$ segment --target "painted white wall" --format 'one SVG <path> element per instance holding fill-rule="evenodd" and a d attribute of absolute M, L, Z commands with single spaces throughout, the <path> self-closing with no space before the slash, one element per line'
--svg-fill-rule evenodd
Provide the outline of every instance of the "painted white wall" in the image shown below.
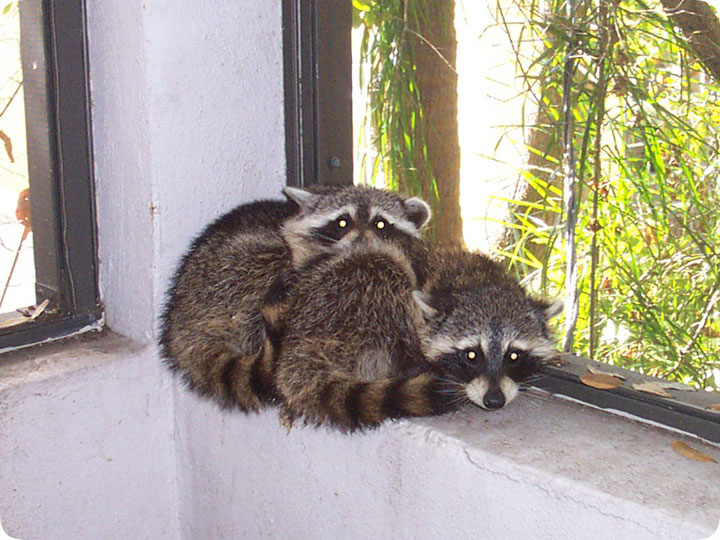
<path fill-rule="evenodd" d="M 21 539 L 146 538 L 156 539 L 275 538 L 699 538 L 709 535 L 720 516 L 718 466 L 684 461 L 667 448 L 672 435 L 555 400 L 522 399 L 494 415 L 471 412 L 423 421 L 398 423 L 367 434 L 348 436 L 300 427 L 287 434 L 277 423 L 274 410 L 251 417 L 221 412 L 179 387 L 162 367 L 153 343 L 166 282 L 191 237 L 208 221 L 235 204 L 261 196 L 277 196 L 284 181 L 284 154 L 280 1 L 258 0 L 220 4 L 187 0 L 87 0 L 98 208 L 101 287 L 109 326 L 123 336 L 17 354 L 0 372 L 0 519 L 8 533 Z"/>
<path fill-rule="evenodd" d="M 4 363 L 0 377 L 0 519 L 7 534 L 23 540 L 56 540 L 129 538 L 164 539 L 178 538 L 179 516 L 177 512 L 176 469 L 174 456 L 173 403 L 171 384 L 152 349 L 109 335 L 95 342 L 44 346 L 40 354 L 26 350 L 15 355 L 10 365 Z"/>
<path fill-rule="evenodd" d="M 252 416 L 221 414 L 212 406 L 183 392 L 178 408 L 185 413 L 177 417 L 182 468 L 190 473 L 181 477 L 180 492 L 184 494 L 181 523 L 182 539 L 256 538 L 311 539 L 363 538 L 540 540 L 545 539 L 694 540 L 708 537 L 720 517 L 720 487 L 718 468 L 682 460 L 669 448 L 670 433 L 551 398 L 524 395 L 506 409 L 490 414 L 468 409 L 450 416 L 387 425 L 370 433 L 347 435 L 300 426 L 287 433 L 278 423 L 275 410 Z"/>

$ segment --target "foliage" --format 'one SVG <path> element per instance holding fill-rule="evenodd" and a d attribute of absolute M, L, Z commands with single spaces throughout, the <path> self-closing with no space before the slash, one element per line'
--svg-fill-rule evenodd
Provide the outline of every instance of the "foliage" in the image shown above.
<path fill-rule="evenodd" d="M 524 16 L 523 32 L 512 36 L 516 46 L 518 67 L 526 82 L 528 99 L 544 109 L 555 124 L 536 128 L 556 131 L 569 124 L 578 181 L 577 264 L 580 309 L 574 344 L 575 352 L 621 366 L 707 388 L 717 388 L 720 365 L 720 225 L 720 81 L 712 80 L 695 60 L 684 38 L 671 26 L 657 1 L 625 0 L 605 3 L 605 13 L 589 0 L 539 2 L 515 0 Z M 540 204 L 513 200 L 516 210 L 508 225 L 514 228 L 515 242 L 501 252 L 511 260 L 511 266 L 543 295 L 562 295 L 567 260 L 563 245 L 564 211 L 563 192 L 553 180 L 564 173 L 559 163 L 547 179 L 527 173 L 530 186 L 542 195 Z M 557 224 L 540 222 L 536 216 L 538 207 L 562 217 Z M 571 67 L 572 85 L 563 89 L 563 74 Z M 565 112 L 556 96 L 564 96 L 572 106 Z M 538 258 L 537 245 L 546 246 Z"/>
<path fill-rule="evenodd" d="M 427 16 L 423 10 L 423 2 L 406 2 L 402 0 L 352 0 L 354 27 L 362 26 L 363 34 L 360 52 L 360 86 L 368 89 L 368 108 L 364 122 L 371 121 L 370 129 L 360 128 L 361 137 L 370 135 L 371 141 L 359 140 L 359 147 L 366 149 L 360 159 L 361 177 L 366 179 L 372 184 L 382 183 L 389 188 L 400 188 L 409 193 L 421 194 L 424 180 L 419 175 L 419 169 L 431 171 L 427 156 L 423 110 L 415 77 L 416 69 L 413 44 L 410 38 L 420 19 Z M 434 187 L 435 180 L 431 177 L 430 181 Z M 420 161 L 425 166 L 419 167 Z"/>

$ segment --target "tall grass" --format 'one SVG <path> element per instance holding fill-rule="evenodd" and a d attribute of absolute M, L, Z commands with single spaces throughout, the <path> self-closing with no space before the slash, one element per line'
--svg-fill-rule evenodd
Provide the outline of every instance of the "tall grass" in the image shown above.
<path fill-rule="evenodd" d="M 568 270 L 565 233 L 568 211 L 561 180 L 568 175 L 560 163 L 546 175 L 528 173 L 529 188 L 541 196 L 510 202 L 514 212 L 506 225 L 514 230 L 513 241 L 498 250 L 509 259 L 511 267 L 543 295 L 566 295 L 565 277 L 573 268 L 577 273 L 579 309 L 572 348 L 575 352 L 625 367 L 710 389 L 718 389 L 720 362 L 720 190 L 720 85 L 703 72 L 683 38 L 668 21 L 658 3 L 638 0 L 602 2 L 604 9 L 587 0 L 575 0 L 571 18 L 565 1 L 542 3 L 515 1 L 525 17 L 522 38 L 514 44 L 527 87 L 527 96 L 555 122 L 535 129 L 555 130 L 560 141 L 562 128 L 570 127 L 574 153 L 573 172 L 577 179 L 577 223 L 573 228 L 577 262 Z M 554 224 L 537 220 L 542 210 L 560 218 Z M 570 58 L 572 65 L 572 85 L 562 85 Z"/>

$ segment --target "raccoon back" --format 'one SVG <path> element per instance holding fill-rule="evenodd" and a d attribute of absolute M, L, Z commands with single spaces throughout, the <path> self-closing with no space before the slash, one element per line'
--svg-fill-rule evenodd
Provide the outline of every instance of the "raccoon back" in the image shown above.
<path fill-rule="evenodd" d="M 318 424 L 328 424 L 347 430 L 376 425 L 388 418 L 431 414 L 438 410 L 433 397 L 434 380 L 423 372 L 427 368 L 421 350 L 421 336 L 424 330 L 424 318 L 412 294 L 417 282 L 409 261 L 386 247 L 366 250 L 359 247 L 330 259 L 316 258 L 299 272 L 291 306 L 286 315 L 286 330 L 276 368 L 276 388 L 292 413 Z"/>
<path fill-rule="evenodd" d="M 280 276 L 292 272 L 290 253 L 279 231 L 283 221 L 298 211 L 296 203 L 281 201 L 259 201 L 237 207 L 211 224 L 193 242 L 173 278 L 161 320 L 160 337 L 161 353 L 170 368 L 181 375 L 190 388 L 214 399 L 223 406 L 238 406 L 244 410 L 256 409 L 273 394 L 269 371 L 272 354 L 261 310 L 267 294 Z"/>

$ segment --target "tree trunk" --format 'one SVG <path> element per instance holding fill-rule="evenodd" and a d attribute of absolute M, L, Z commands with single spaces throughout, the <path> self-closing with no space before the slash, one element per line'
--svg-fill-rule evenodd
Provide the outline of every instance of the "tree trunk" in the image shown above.
<path fill-rule="evenodd" d="M 525 169 L 529 175 L 537 179 L 540 183 L 563 189 L 563 174 L 552 174 L 561 165 L 563 152 L 561 135 L 562 125 L 554 120 L 549 112 L 550 109 L 561 110 L 562 97 L 556 90 L 548 89 L 542 91 L 542 99 L 527 139 L 527 146 L 534 151 L 529 152 Z M 517 203 L 509 205 L 510 222 L 518 222 L 518 215 L 530 216 L 541 221 L 549 226 L 555 225 L 558 219 L 558 214 L 548 210 L 542 210 L 533 205 L 544 205 L 548 190 L 545 196 L 535 189 L 523 178 L 519 178 L 515 192 L 511 198 Z M 517 230 L 511 227 L 507 227 L 497 243 L 498 247 L 505 248 L 515 243 Z M 540 261 L 544 259 L 547 249 L 547 245 L 529 244 L 525 248 Z"/>
<path fill-rule="evenodd" d="M 419 3 L 413 9 L 418 18 L 409 21 L 410 40 L 416 67 L 415 75 L 423 112 L 428 161 L 432 170 L 427 172 L 421 164 L 418 171 L 423 184 L 422 195 L 433 207 L 432 231 L 438 244 L 460 246 L 464 245 L 460 207 L 460 153 L 457 116 L 458 106 L 456 61 L 457 43 L 454 22 L 454 0 L 413 0 Z M 434 176 L 437 187 L 437 196 L 432 181 Z"/>
<path fill-rule="evenodd" d="M 676 26 L 680 28 L 694 52 L 698 60 L 716 81 L 720 83 L 720 21 L 708 3 L 700 0 L 661 0 L 664 10 Z"/>

